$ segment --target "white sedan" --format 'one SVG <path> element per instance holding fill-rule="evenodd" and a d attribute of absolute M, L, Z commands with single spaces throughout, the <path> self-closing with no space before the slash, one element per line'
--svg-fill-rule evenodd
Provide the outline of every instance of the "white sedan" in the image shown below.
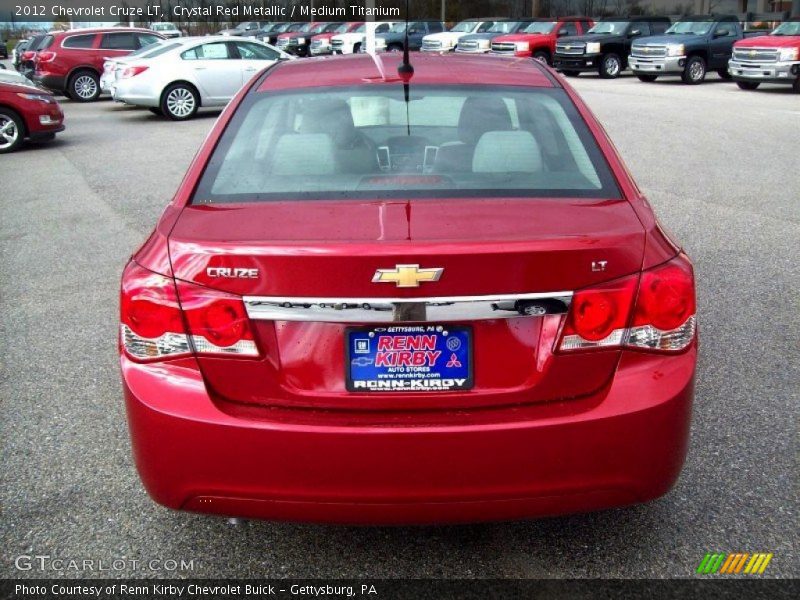
<path fill-rule="evenodd" d="M 200 107 L 224 107 L 246 82 L 257 73 L 279 60 L 290 59 L 294 57 L 258 40 L 216 36 L 170 39 L 169 49 L 140 59 L 127 61 L 116 70 L 115 81 L 110 85 L 113 99 L 130 105 L 146 107 L 156 114 L 162 114 L 174 120 L 185 120 L 193 117 Z"/>

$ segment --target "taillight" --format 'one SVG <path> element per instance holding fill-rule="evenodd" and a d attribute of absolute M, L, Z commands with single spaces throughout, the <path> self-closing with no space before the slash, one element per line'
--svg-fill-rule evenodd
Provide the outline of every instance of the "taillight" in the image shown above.
<path fill-rule="evenodd" d="M 36 60 L 39 63 L 43 63 L 52 62 L 57 56 L 55 52 L 46 51 L 42 51 L 38 53 Z"/>
<path fill-rule="evenodd" d="M 178 281 L 153 273 L 131 261 L 123 273 L 121 295 L 121 346 L 130 357 L 141 360 L 165 359 L 191 354 L 254 357 L 259 355 L 247 314 L 241 297 Z"/>
<path fill-rule="evenodd" d="M 236 355 L 244 357 L 255 357 L 259 355 L 249 320 L 241 297 L 235 295 L 206 288 L 185 282 L 179 281 L 177 286 L 181 305 L 184 312 L 194 348 L 198 354 L 209 355 Z"/>
<path fill-rule="evenodd" d="M 559 348 L 562 352 L 601 347 L 626 347 L 663 351 L 677 351 L 686 348 L 694 337 L 696 325 L 696 307 L 693 272 L 688 259 L 682 254 L 668 263 L 644 272 L 639 276 L 628 277 L 595 287 L 578 291 L 574 295 L 563 331 Z"/>
<path fill-rule="evenodd" d="M 22 59 L 25 60 L 31 60 L 34 56 L 35 53 L 32 51 L 24 51 L 22 55 Z"/>
<path fill-rule="evenodd" d="M 145 269 L 131 261 L 123 272 L 120 301 L 121 321 L 121 345 L 125 352 L 134 359 L 149 360 L 169 358 L 190 354 L 191 350 L 185 330 L 173 280 Z"/>
<path fill-rule="evenodd" d="M 145 71 L 150 67 L 147 66 L 131 66 L 124 69 L 121 78 L 130 78 L 138 75 Z"/>
<path fill-rule="evenodd" d="M 680 255 L 673 260 L 661 266 L 642 273 L 633 320 L 627 336 L 626 345 L 638 348 L 669 351 L 680 350 L 688 346 L 694 337 L 696 325 L 696 305 L 694 279 L 691 264 L 684 255 Z"/>
<path fill-rule="evenodd" d="M 574 294 L 567 319 L 562 333 L 561 350 L 573 350 L 600 347 L 620 346 L 624 338 L 638 279 L 638 276 L 630 276 L 589 289 L 581 290 Z"/>

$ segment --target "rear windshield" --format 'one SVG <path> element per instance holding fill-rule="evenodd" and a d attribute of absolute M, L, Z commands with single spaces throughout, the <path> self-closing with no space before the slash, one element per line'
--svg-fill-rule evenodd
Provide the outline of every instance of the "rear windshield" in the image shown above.
<path fill-rule="evenodd" d="M 556 25 L 556 22 L 534 22 L 527 27 L 522 31 L 525 33 L 538 33 L 545 34 L 549 33 L 553 30 Z"/>
<path fill-rule="evenodd" d="M 687 21 L 680 21 L 673 24 L 666 32 L 668 34 L 682 34 L 703 35 L 707 34 L 713 24 L 712 22 L 704 21 L 697 22 Z"/>
<path fill-rule="evenodd" d="M 183 46 L 179 43 L 168 43 L 160 42 L 141 49 L 137 54 L 140 58 L 154 58 L 162 55 L 174 49 Z"/>
<path fill-rule="evenodd" d="M 520 22 L 512 21 L 498 21 L 493 24 L 488 31 L 490 33 L 508 33 L 513 31 L 520 26 Z"/>
<path fill-rule="evenodd" d="M 214 151 L 194 195 L 193 203 L 210 203 L 302 199 L 506 196 L 616 198 L 620 194 L 592 135 L 565 92 L 559 89 L 473 86 L 411 86 L 407 103 L 402 85 L 375 84 L 355 87 L 252 94 L 241 104 Z"/>
<path fill-rule="evenodd" d="M 797 36 L 800 35 L 800 20 L 796 21 L 784 22 L 773 31 L 773 35 Z"/>

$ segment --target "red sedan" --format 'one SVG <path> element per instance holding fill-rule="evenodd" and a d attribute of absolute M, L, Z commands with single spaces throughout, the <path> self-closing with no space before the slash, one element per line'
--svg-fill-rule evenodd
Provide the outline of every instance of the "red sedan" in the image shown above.
<path fill-rule="evenodd" d="M 571 87 L 538 62 L 466 56 L 414 55 L 414 75 L 398 68 L 401 56 L 354 55 L 323 61 L 288 61 L 267 70 L 242 90 L 217 122 L 152 235 L 124 269 L 121 293 L 121 368 L 135 460 L 144 485 L 155 500 L 175 509 L 283 520 L 359 523 L 419 523 L 510 519 L 598 509 L 650 500 L 667 492 L 678 477 L 687 447 L 697 352 L 694 282 L 691 262 L 663 230 L 601 127 Z"/>
<path fill-rule="evenodd" d="M 64 130 L 64 113 L 52 93 L 30 85 L 4 82 L 0 81 L 0 153 L 7 153 L 16 150 L 26 138 L 33 141 L 47 141 L 53 139 L 56 133 Z"/>

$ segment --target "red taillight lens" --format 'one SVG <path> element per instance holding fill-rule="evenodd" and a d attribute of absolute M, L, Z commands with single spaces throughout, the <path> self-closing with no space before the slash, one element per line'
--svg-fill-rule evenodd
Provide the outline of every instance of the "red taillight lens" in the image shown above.
<path fill-rule="evenodd" d="M 200 354 L 235 355 L 257 357 L 258 353 L 250 323 L 241 297 L 184 282 L 178 282 L 178 293 L 195 349 Z"/>
<path fill-rule="evenodd" d="M 680 326 L 696 311 L 693 275 L 689 263 L 676 260 L 658 268 L 643 273 L 638 294 L 633 326 L 649 324 L 663 330 L 670 330 Z"/>
<path fill-rule="evenodd" d="M 187 354 L 191 351 L 184 328 L 181 313 L 173 280 L 147 270 L 132 261 L 123 272 L 120 301 L 121 321 L 121 342 L 123 350 L 132 358 L 143 360 L 170 358 Z"/>
<path fill-rule="evenodd" d="M 34 56 L 35 53 L 32 51 L 24 51 L 22 55 L 22 60 L 31 60 Z"/>
<path fill-rule="evenodd" d="M 122 74 L 122 78 L 130 78 L 139 75 L 145 71 L 150 67 L 144 66 L 132 66 L 125 69 Z"/>
<path fill-rule="evenodd" d="M 684 255 L 680 255 L 668 263 L 644 272 L 640 276 L 631 276 L 592 288 L 578 291 L 574 294 L 558 349 L 566 351 L 603 347 L 616 347 L 625 346 L 650 350 L 675 351 L 685 349 L 694 338 L 696 306 L 692 265 Z"/>
<path fill-rule="evenodd" d="M 562 336 L 561 350 L 570 350 L 603 346 L 615 346 L 621 344 L 630 313 L 637 282 L 637 276 L 631 276 L 592 288 L 578 291 L 574 295 Z"/>
<path fill-rule="evenodd" d="M 56 52 L 42 51 L 37 54 L 37 62 L 42 63 L 52 62 L 56 57 Z"/>
<path fill-rule="evenodd" d="M 681 254 L 670 262 L 642 273 L 633 321 L 626 338 L 626 345 L 635 348 L 666 351 L 675 351 L 685 349 L 694 338 L 696 327 L 696 302 L 693 269 L 686 255 Z"/>

